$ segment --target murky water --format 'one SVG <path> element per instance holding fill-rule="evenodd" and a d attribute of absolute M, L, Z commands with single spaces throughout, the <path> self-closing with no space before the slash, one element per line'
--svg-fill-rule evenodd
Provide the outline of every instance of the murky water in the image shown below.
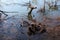
<path fill-rule="evenodd" d="M 3 22 L 2 22 L 1 26 L 2 25 L 0 28 L 0 40 L 28 40 L 28 38 L 26 34 L 27 34 L 27 28 L 25 27 L 21 27 L 20 23 L 21 24 L 20 22 L 23 17 L 24 21 L 27 17 L 27 16 L 24 12 L 24 16 L 23 14 L 16 13 L 17 15 L 11 13 L 8 15 L 13 17 L 10 18 L 7 20 Z M 45 37 L 41 37 L 44 35 L 36 34 L 38 35 L 35 35 L 31 37 L 32 39 L 33 40 L 39 40 Z M 36 20 L 41 22 L 42 18 L 42 16 L 38 13 L 33 13 L 31 14 L 35 15 Z M 56 22 L 52 21 L 54 22 L 50 25 L 55 25 L 55 22 L 57 25 L 58 22 L 54 21 Z M 53 18 L 56 17 L 54 14 Z M 54 13 L 56 12 L 52 12 L 52 14 Z M 52 16 L 53 15 L 49 16 L 52 17 Z M 59 13 L 58 11 L 57 13 Z M 15 15 L 14 17 L 13 15 Z M 58 17 L 58 14 L 57 15 Z M 23 32 L 23 33 L 22 34 L 22 32 Z M 45 36 L 45 33 L 44 34 Z M 11 15 L 11 14 L 12 14 L 12 15 Z M 60 24 L 60 23 L 59 23 L 59 24 Z"/>
<path fill-rule="evenodd" d="M 5 6 L 6 8 L 3 7 L 3 9 L 2 10 L 6 10 L 7 11 L 7 10 L 10 11 L 10 10 L 13 11 L 13 10 L 18 11 L 19 13 L 5 13 L 8 14 L 8 17 L 6 18 L 11 17 L 8 20 L 5 20 L 4 21 L 0 23 L 0 40 L 28 40 L 28 36 L 27 36 L 27 27 L 21 27 L 20 23 L 21 24 L 21 22 L 23 17 L 23 20 L 27 20 L 27 15 L 29 10 L 27 11 L 26 7 L 22 7 L 22 9 L 19 9 L 20 8 L 20 6 L 17 6 L 18 5 L 14 6 L 14 5 L 11 5 L 12 7 L 7 7 L 7 6 Z M 47 11 L 47 17 L 52 18 L 52 19 L 55 19 L 56 17 L 60 17 L 60 10 L 57 11 Z M 42 14 L 39 13 L 37 13 L 37 9 L 36 9 L 32 11 L 32 17 L 34 15 L 35 17 L 32 18 L 37 20 L 38 22 L 42 22 L 43 20 Z M 40 39 L 42 40 L 44 38 L 46 37 L 44 35 L 46 35 L 46 33 L 44 33 L 43 35 L 37 34 L 31 37 L 32 40 L 40 40 Z M 54 25 L 60 25 L 60 21 L 52 20 L 52 22 L 51 23 L 45 23 L 49 25 L 55 26 Z M 15 7 L 13 8 L 13 7 Z M 12 9 L 14 9 L 12 10 Z M 9 8 L 10 8 L 10 9 Z M 19 9 L 19 10 L 18 10 Z"/>

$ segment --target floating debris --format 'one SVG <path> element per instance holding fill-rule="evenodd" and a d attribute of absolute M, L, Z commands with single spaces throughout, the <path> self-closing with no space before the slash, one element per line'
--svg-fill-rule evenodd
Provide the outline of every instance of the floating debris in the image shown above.
<path fill-rule="evenodd" d="M 28 32 L 27 33 L 29 36 L 34 35 L 38 33 L 42 34 L 42 33 L 46 32 L 45 25 L 42 25 L 40 22 L 38 26 L 35 22 L 35 24 L 31 24 L 31 27 L 28 27 Z"/>

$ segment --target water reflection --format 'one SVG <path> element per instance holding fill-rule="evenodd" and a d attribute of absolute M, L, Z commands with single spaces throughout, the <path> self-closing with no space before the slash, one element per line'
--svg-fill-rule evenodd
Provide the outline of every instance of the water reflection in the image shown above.
<path fill-rule="evenodd" d="M 49 40 L 51 36 L 52 36 L 53 39 L 53 36 L 49 34 L 52 33 L 53 35 L 55 35 L 55 32 L 57 30 L 59 29 L 59 26 L 56 25 L 60 25 L 60 14 L 59 13 L 60 11 L 59 10 L 52 11 L 52 10 L 45 10 L 44 8 L 43 10 L 45 10 L 45 12 L 44 13 L 42 13 L 39 11 L 40 13 L 35 13 L 33 12 L 35 8 L 35 7 L 30 7 L 31 10 L 28 13 L 23 13 L 23 14 L 22 13 L 16 13 L 17 15 L 15 15 L 15 13 L 13 14 L 13 13 L 11 13 L 9 14 L 8 18 L 7 18 L 8 20 L 1 20 L 1 17 L 0 17 L 0 40 L 28 40 L 29 37 L 31 40 L 40 40 L 41 39 L 41 40 L 45 40 L 46 39 L 48 40 L 47 37 L 49 37 Z M 33 18 L 32 14 L 34 14 L 36 19 Z M 10 14 L 13 16 L 9 17 L 10 16 Z M 58 29 L 56 27 L 58 27 Z M 56 30 L 54 28 L 56 28 Z M 57 35 L 58 33 L 56 34 Z M 0 16 L 2 16 L 0 15 Z M 24 25 L 22 26 L 22 25 Z M 36 11 L 36 10 L 35 11 Z M 22 15 L 21 14 L 22 14 Z M 27 14 L 28 14 L 28 15 Z M 59 17 L 59 18 L 58 17 Z M 53 29 L 54 29 L 54 30 Z M 55 30 L 55 31 L 54 31 Z M 47 31 L 47 32 L 46 32 Z M 30 35 L 31 35 L 31 36 Z"/>

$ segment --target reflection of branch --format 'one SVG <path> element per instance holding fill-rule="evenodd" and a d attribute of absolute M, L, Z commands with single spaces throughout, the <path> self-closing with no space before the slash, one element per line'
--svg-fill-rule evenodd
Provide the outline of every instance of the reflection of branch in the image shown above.
<path fill-rule="evenodd" d="M 30 0 L 29 2 L 24 4 L 16 3 L 8 3 L 0 2 L 0 6 L 1 4 L 10 5 L 17 5 L 26 6 L 30 4 Z"/>
<path fill-rule="evenodd" d="M 10 11 L 12 12 L 6 11 L 2 11 L 5 13 L 20 13 L 16 11 Z"/>
<path fill-rule="evenodd" d="M 21 5 L 25 6 L 25 4 L 15 3 L 7 3 L 1 2 L 0 5 L 4 4 L 5 5 Z"/>
<path fill-rule="evenodd" d="M 5 19 L 3 20 L 7 20 L 16 16 L 17 15 L 13 15 L 13 16 L 8 17 Z"/>
<path fill-rule="evenodd" d="M 8 3 L 4 3 L 2 4 L 9 5 L 17 5 L 24 6 L 28 6 L 30 4 L 26 4 L 14 3 L 6 4 Z"/>
<path fill-rule="evenodd" d="M 29 6 L 29 3 L 22 4 L 18 3 L 12 3 L 10 4 L 16 5 L 25 6 Z"/>
<path fill-rule="evenodd" d="M 20 13 L 16 11 L 9 12 L 7 11 L 4 11 L 2 12 L 9 13 Z"/>

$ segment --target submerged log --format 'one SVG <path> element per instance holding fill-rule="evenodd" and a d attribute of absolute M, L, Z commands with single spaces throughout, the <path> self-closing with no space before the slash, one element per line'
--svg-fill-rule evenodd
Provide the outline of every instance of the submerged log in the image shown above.
<path fill-rule="evenodd" d="M 28 20 L 32 20 L 33 19 L 32 15 L 32 11 L 38 7 L 34 7 L 30 6 L 30 11 L 28 13 L 28 17 L 27 15 L 28 19 Z"/>

